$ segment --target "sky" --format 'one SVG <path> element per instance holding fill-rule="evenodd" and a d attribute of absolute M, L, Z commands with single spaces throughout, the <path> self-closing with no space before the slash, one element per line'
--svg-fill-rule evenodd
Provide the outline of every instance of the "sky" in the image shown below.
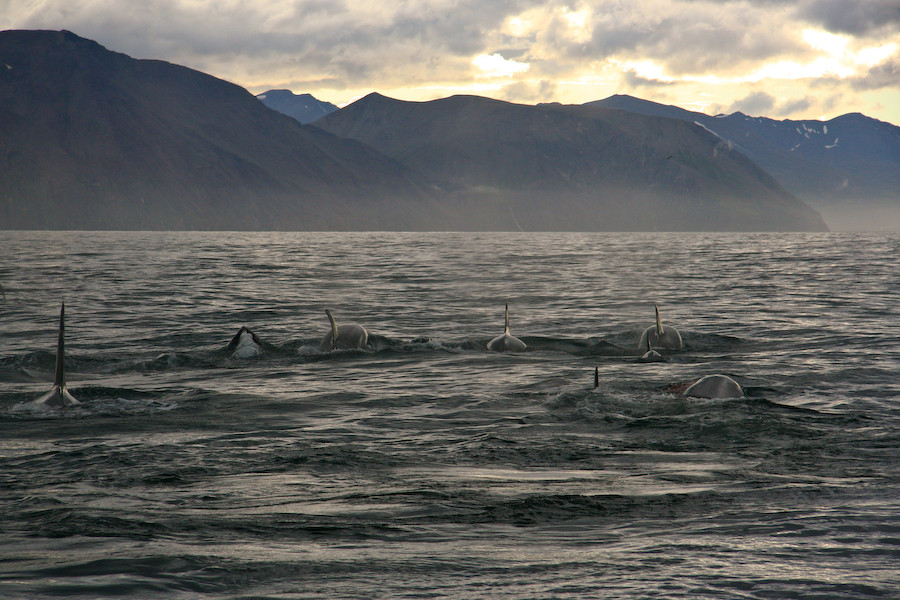
<path fill-rule="evenodd" d="M 256 94 L 272 89 L 288 89 L 343 106 L 373 91 L 398 99 L 420 101 L 460 94 L 473 94 L 521 103 L 556 102 L 579 104 L 621 93 L 710 114 L 741 112 L 780 119 L 828 119 L 855 111 L 900 126 L 900 0 L 549 0 L 0 0 L 9 7 L 0 10 L 0 29 L 65 29 L 135 58 L 159 59 L 191 67 L 237 84 Z"/>

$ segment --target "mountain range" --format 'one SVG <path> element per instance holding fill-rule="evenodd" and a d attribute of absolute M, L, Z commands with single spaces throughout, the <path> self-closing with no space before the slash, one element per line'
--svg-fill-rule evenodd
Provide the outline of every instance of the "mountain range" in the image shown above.
<path fill-rule="evenodd" d="M 430 229 L 444 221 L 443 209 L 414 173 L 370 147 L 304 125 L 265 106 L 245 89 L 194 70 L 160 61 L 132 59 L 67 31 L 3 31 L 0 40 L 0 229 L 172 229 L 221 230 L 295 229 Z"/>
<path fill-rule="evenodd" d="M 709 115 L 623 95 L 616 95 L 586 105 L 624 110 L 634 113 L 676 119 L 698 124 L 725 141 L 774 176 L 783 187 L 826 215 L 830 224 L 861 225 L 870 228 L 885 224 L 881 216 L 887 210 L 893 209 L 894 224 L 900 224 L 900 127 L 856 113 L 846 114 L 827 121 L 809 120 L 776 120 L 764 117 L 752 117 L 739 112 L 728 115 Z"/>
<path fill-rule="evenodd" d="M 0 228 L 99 229 L 180 229 L 587 230 L 826 230 L 823 219 L 720 134 L 692 121 L 643 115 L 602 106 L 522 105 L 472 96 L 458 96 L 430 102 L 404 102 L 373 94 L 307 125 L 269 108 L 243 88 L 191 69 L 156 60 L 137 60 L 65 31 L 3 31 L 0 42 Z"/>
<path fill-rule="evenodd" d="M 815 212 L 781 188 L 772 177 L 703 128 L 690 123 L 589 106 L 521 105 L 475 96 L 456 96 L 428 102 L 404 102 L 374 93 L 315 122 L 316 126 L 342 137 L 359 140 L 429 178 L 470 213 L 478 213 L 490 229 L 514 226 L 526 229 L 574 230 L 696 230 L 825 229 L 824 223 Z"/>

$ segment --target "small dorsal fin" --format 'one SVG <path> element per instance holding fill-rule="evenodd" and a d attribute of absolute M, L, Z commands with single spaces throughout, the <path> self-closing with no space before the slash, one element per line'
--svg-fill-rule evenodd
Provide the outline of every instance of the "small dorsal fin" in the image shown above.
<path fill-rule="evenodd" d="M 510 333 L 509 318 L 508 301 L 505 306 L 505 333 L 508 334 Z"/>
<path fill-rule="evenodd" d="M 64 390 L 65 386 L 64 359 L 64 339 L 65 317 L 65 306 L 63 301 L 61 307 L 60 314 L 58 340 L 56 362 L 56 369 L 54 386 Z"/>
<path fill-rule="evenodd" d="M 336 347 L 338 335 L 338 328 L 330 309 L 326 309 L 325 311 L 328 318 L 330 322 L 332 334 L 331 345 L 333 351 Z"/>
<path fill-rule="evenodd" d="M 662 336 L 665 332 L 662 324 L 659 310 L 657 305 L 655 305 L 656 318 L 657 334 L 658 336 Z"/>

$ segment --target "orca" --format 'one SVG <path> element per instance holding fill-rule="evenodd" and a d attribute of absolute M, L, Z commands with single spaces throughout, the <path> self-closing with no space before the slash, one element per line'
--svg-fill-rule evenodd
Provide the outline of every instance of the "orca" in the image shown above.
<path fill-rule="evenodd" d="M 487 349 L 492 351 L 503 352 L 507 351 L 512 352 L 522 352 L 526 350 L 526 344 L 519 339 L 510 334 L 508 302 L 505 308 L 505 333 L 494 338 L 487 345 Z"/>
<path fill-rule="evenodd" d="M 600 388 L 599 387 L 599 367 L 595 367 L 594 378 L 594 389 Z"/>
<path fill-rule="evenodd" d="M 679 332 L 674 327 L 670 326 L 664 327 L 661 321 L 658 306 L 655 305 L 656 319 L 656 324 L 645 329 L 639 341 L 638 348 L 640 350 L 650 351 L 651 347 L 666 349 L 679 349 L 683 348 L 683 342 Z"/>
<path fill-rule="evenodd" d="M 65 317 L 65 308 L 64 303 L 61 304 L 56 362 L 55 381 L 52 389 L 34 402 L 40 404 L 54 408 L 63 408 L 81 403 L 71 395 L 67 389 L 65 381 L 64 360 L 64 339 Z"/>
<path fill-rule="evenodd" d="M 258 336 L 246 326 L 242 326 L 237 333 L 232 339 L 228 345 L 227 350 L 232 358 L 239 358 L 239 359 L 256 357 L 262 354 L 262 343 Z"/>
<path fill-rule="evenodd" d="M 321 352 L 325 352 L 337 349 L 360 349 L 366 347 L 368 339 L 368 333 L 364 327 L 354 323 L 338 326 L 330 310 L 326 308 L 325 312 L 330 322 L 331 328 L 322 339 L 319 349 Z"/>
<path fill-rule="evenodd" d="M 639 360 L 639 362 L 664 362 L 665 360 L 660 353 L 653 349 L 649 339 L 647 341 L 649 349 L 645 354 L 643 354 Z"/>
<path fill-rule="evenodd" d="M 683 393 L 684 396 L 715 399 L 722 398 L 739 398 L 744 396 L 743 390 L 739 384 L 729 377 L 721 374 L 714 374 L 703 377 L 688 387 Z"/>

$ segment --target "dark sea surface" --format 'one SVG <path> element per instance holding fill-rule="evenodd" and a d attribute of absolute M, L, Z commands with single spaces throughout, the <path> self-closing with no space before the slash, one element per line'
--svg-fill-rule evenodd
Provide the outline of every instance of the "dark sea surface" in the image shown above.
<path fill-rule="evenodd" d="M 900 598 L 900 245 L 899 234 L 165 233 L 5 232 L 0 237 L 0 501 L 0 598 L 668 598 L 817 599 Z M 636 344 L 656 305 L 686 343 L 663 363 L 640 364 Z M 79 406 L 57 411 L 32 403 L 52 385 L 60 302 L 66 301 L 67 378 Z M 745 387 L 747 397 L 727 400 L 684 399 L 671 387 L 711 373 L 728 374 Z M 328 329 L 327 307 L 340 323 L 359 322 L 370 330 L 369 348 L 321 353 L 317 346 Z M 225 347 L 243 324 L 266 342 L 263 357 L 232 359 Z M 503 330 L 503 305 L 509 301 L 512 333 L 529 345 L 523 354 L 491 353 L 485 345 Z"/>

